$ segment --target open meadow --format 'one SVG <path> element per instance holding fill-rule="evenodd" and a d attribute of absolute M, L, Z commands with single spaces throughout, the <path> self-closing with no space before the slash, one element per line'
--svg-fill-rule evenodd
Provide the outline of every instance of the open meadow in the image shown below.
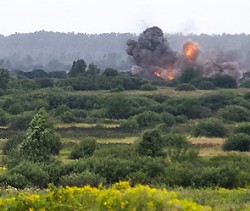
<path fill-rule="evenodd" d="M 37 87 L 35 79 L 11 78 L 7 87 L 1 91 L 0 106 L 0 156 L 1 160 L 0 177 L 0 209 L 5 210 L 37 210 L 41 209 L 60 210 L 209 210 L 250 210 L 250 183 L 250 90 L 225 77 L 220 78 L 219 83 L 209 78 L 198 78 L 194 84 L 191 80 L 184 90 L 177 90 L 184 84 L 179 81 L 150 81 L 121 73 L 112 69 L 107 69 L 101 74 L 80 76 L 54 80 L 52 85 L 45 86 L 49 79 L 43 78 L 45 87 Z M 197 80 L 215 82 L 216 89 L 199 89 L 195 87 Z M 88 85 L 90 79 L 96 84 Z M 226 82 L 228 87 L 223 87 Z"/>

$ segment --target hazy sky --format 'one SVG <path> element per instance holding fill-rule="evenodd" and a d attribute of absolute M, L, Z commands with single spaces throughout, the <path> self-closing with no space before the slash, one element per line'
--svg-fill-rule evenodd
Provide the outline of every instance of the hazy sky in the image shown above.
<path fill-rule="evenodd" d="M 250 0 L 0 0 L 0 34 L 8 35 L 16 32 L 20 33 L 44 30 L 48 31 L 94 33 L 117 32 L 128 32 L 139 33 L 149 26 L 159 26 L 166 32 L 171 33 L 175 32 L 194 33 L 203 33 L 216 34 L 225 32 L 228 33 L 250 33 Z"/>

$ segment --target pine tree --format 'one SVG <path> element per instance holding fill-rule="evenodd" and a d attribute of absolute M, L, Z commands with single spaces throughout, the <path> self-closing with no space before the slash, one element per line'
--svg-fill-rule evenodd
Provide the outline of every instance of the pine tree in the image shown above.
<path fill-rule="evenodd" d="M 38 112 L 34 117 L 31 122 L 24 139 L 22 143 L 21 142 L 20 151 L 22 156 L 26 159 L 35 162 L 44 162 L 50 159 L 51 156 L 54 155 L 58 154 L 61 147 L 61 142 L 59 137 L 53 127 L 53 125 L 48 122 L 48 117 L 46 112 L 44 108 L 43 108 L 38 111 Z"/>

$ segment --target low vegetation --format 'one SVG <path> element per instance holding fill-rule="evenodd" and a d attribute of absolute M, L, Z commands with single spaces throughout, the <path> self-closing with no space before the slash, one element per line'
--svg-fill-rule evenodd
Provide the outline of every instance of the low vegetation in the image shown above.
<path fill-rule="evenodd" d="M 218 199 L 223 200 L 221 190 L 230 189 L 245 198 L 244 193 L 237 192 L 241 188 L 248 192 L 250 181 L 249 133 L 250 95 L 249 89 L 235 88 L 234 80 L 227 76 L 211 78 L 200 77 L 198 70 L 188 70 L 180 79 L 171 82 L 153 81 L 137 78 L 110 68 L 100 71 L 92 64 L 87 65 L 83 60 L 77 60 L 72 66 L 70 73 L 62 79 L 45 78 L 41 76 L 42 72 L 37 72 L 33 79 L 26 79 L 24 75 L 13 78 L 5 70 L 1 70 L 7 83 L 1 87 L 0 112 L 0 147 L 1 151 L 0 186 L 4 189 L 11 187 L 31 190 L 38 187 L 39 191 L 34 195 L 14 193 L 9 195 L 0 199 L 0 208 L 14 210 L 23 206 L 27 209 L 41 209 L 49 206 L 55 210 L 65 206 L 77 207 L 81 197 L 79 193 L 94 194 L 89 196 L 94 204 L 86 200 L 86 208 L 105 209 L 110 205 L 110 209 L 120 209 L 122 205 L 128 210 L 135 208 L 140 210 L 152 205 L 153 209 L 174 207 L 186 210 L 207 210 L 222 206 L 214 203 L 213 195 L 205 201 L 205 195 L 214 191 L 218 194 Z M 182 198 L 186 198 L 196 202 L 197 204 L 174 197 L 166 189 L 176 190 Z M 242 200 L 242 207 L 237 201 L 234 207 L 241 209 L 249 207 L 249 200 Z M 148 197 L 149 203 L 139 203 L 143 198 L 140 191 L 144 191 Z M 129 181 L 131 186 L 127 182 L 111 186 L 120 181 Z M 193 195 L 185 195 L 185 191 L 193 191 Z M 59 203 L 60 196 L 66 200 Z M 68 188 L 76 185 L 78 188 Z M 75 201 L 71 199 L 75 194 Z M 224 203 L 224 208 L 229 206 Z M 125 183 L 127 188 L 122 187 Z"/>

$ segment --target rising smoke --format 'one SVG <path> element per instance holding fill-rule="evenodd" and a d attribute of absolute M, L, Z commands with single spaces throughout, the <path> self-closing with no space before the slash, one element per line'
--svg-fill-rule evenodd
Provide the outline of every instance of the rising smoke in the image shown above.
<path fill-rule="evenodd" d="M 128 55 L 132 56 L 137 67 L 133 68 L 139 70 L 144 70 L 145 73 L 150 72 L 148 73 L 152 75 L 156 69 L 162 68 L 165 69 L 174 64 L 177 60 L 177 53 L 172 50 L 169 46 L 168 40 L 164 36 L 163 32 L 160 28 L 156 27 L 152 27 L 144 31 L 139 37 L 137 42 L 133 40 L 128 40 L 127 45 L 128 46 L 127 51 Z"/>
<path fill-rule="evenodd" d="M 238 62 L 234 61 L 220 63 L 215 60 L 210 60 L 204 57 L 198 58 L 201 52 L 198 44 L 190 40 L 184 42 L 183 47 L 183 53 L 178 53 L 171 49 L 168 40 L 164 36 L 163 30 L 155 26 L 145 30 L 139 37 L 138 41 L 132 40 L 128 40 L 127 45 L 127 54 L 133 57 L 135 64 L 132 69 L 132 74 L 138 74 L 143 75 L 147 77 L 158 77 L 166 79 L 171 80 L 180 76 L 185 69 L 190 68 L 196 68 L 200 70 L 204 76 L 210 77 L 218 75 L 230 75 L 236 79 L 240 79 L 242 76 Z"/>

